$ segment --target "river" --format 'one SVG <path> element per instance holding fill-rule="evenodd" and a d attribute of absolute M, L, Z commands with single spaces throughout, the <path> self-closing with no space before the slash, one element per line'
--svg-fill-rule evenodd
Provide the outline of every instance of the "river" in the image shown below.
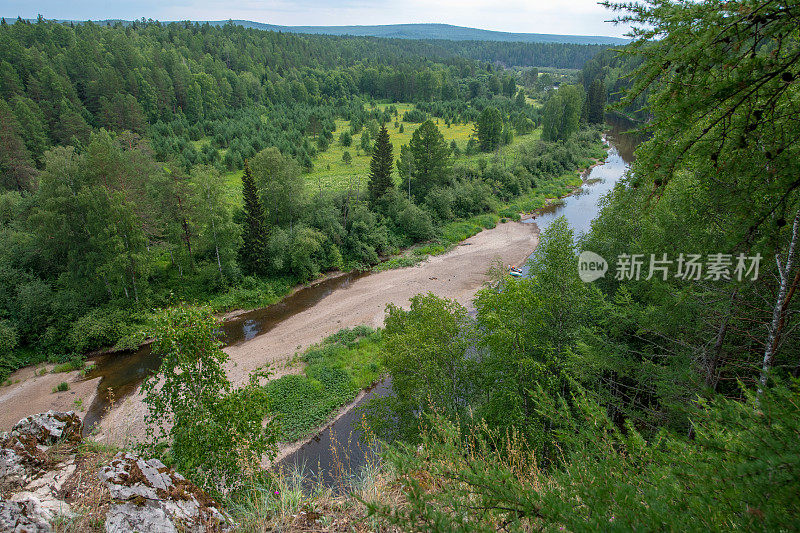
<path fill-rule="evenodd" d="M 335 291 L 347 289 L 354 281 L 368 274 L 368 272 L 350 272 L 329 278 L 300 289 L 273 305 L 239 314 L 225 321 L 220 324 L 220 338 L 225 346 L 243 343 L 268 332 L 281 322 L 294 315 L 310 308 Z M 160 366 L 161 358 L 151 352 L 150 345 L 145 345 L 135 351 L 111 353 L 92 358 L 95 368 L 87 375 L 87 379 L 101 378 L 98 384 L 98 393 L 84 418 L 84 433 L 88 435 L 114 402 L 118 402 L 136 391 L 146 376 Z"/>
<path fill-rule="evenodd" d="M 359 407 L 370 399 L 391 393 L 391 384 L 384 381 L 366 395 L 349 411 L 283 461 L 284 466 L 297 466 L 312 478 L 337 489 L 347 486 L 349 476 L 359 475 L 360 471 L 375 455 L 361 443 L 361 431 L 353 424 L 360 419 Z M 536 217 L 524 222 L 536 223 L 542 232 L 557 218 L 564 216 L 577 235 L 591 230 L 591 223 L 599 214 L 599 200 L 614 188 L 615 184 L 625 175 L 633 158 L 633 152 L 637 144 L 636 139 L 624 134 L 620 124 L 606 134 L 606 140 L 609 145 L 608 154 L 605 163 L 592 167 L 584 177 L 584 185 L 561 203 L 544 208 Z M 527 265 L 522 270 L 527 271 Z"/>
<path fill-rule="evenodd" d="M 372 456 L 360 443 L 360 433 L 353 425 L 360 417 L 358 407 L 373 398 L 389 394 L 392 387 L 385 380 L 366 393 L 355 407 L 282 461 L 283 466 L 297 465 L 327 485 L 341 485 L 348 472 L 359 472 Z M 615 127 L 605 136 L 610 148 L 605 163 L 594 167 L 584 177 L 584 185 L 561 203 L 544 209 L 535 218 L 526 221 L 537 225 L 542 232 L 556 218 L 563 215 L 577 233 L 586 232 L 591 228 L 591 222 L 599 213 L 599 200 L 626 174 L 637 141 L 623 134 L 620 127 Z M 333 277 L 296 291 L 278 303 L 268 307 L 240 314 L 220 324 L 221 339 L 226 346 L 248 341 L 268 332 L 283 320 L 310 308 L 335 291 L 345 290 L 356 280 L 370 273 L 352 272 Z M 137 390 L 143 379 L 160 365 L 160 358 L 152 354 L 149 346 L 145 346 L 136 351 L 108 354 L 94 358 L 95 368 L 87 379 L 101 377 L 96 398 L 89 408 L 84 420 L 85 432 L 89 432 L 105 413 L 112 401 L 118 401 Z"/>

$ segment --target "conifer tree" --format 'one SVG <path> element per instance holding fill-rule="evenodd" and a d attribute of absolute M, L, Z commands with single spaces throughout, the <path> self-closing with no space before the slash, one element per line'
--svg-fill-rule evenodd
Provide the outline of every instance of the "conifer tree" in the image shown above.
<path fill-rule="evenodd" d="M 403 162 L 398 167 L 404 179 L 404 190 L 410 190 L 410 194 L 421 201 L 431 189 L 447 185 L 451 179 L 451 174 L 452 161 L 450 149 L 433 121 L 427 120 L 414 132 L 408 146 L 409 150 L 409 156 L 413 161 L 413 168 L 406 169 L 407 165 Z M 410 178 L 411 184 L 407 183 Z"/>
<path fill-rule="evenodd" d="M 241 265 L 246 274 L 263 273 L 266 268 L 266 251 L 267 235 L 264 211 L 248 161 L 244 161 L 243 186 L 244 214 L 243 243 L 240 251 Z"/>
<path fill-rule="evenodd" d="M 380 199 L 388 190 L 394 187 L 393 177 L 392 179 L 393 158 L 392 147 L 385 124 L 382 125 L 375 142 L 372 154 L 368 187 L 370 199 L 373 203 Z"/>

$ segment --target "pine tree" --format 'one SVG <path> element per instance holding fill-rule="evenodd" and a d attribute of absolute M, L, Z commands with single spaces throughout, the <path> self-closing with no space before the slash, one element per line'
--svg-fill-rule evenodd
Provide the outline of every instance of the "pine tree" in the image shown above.
<path fill-rule="evenodd" d="M 242 179 L 243 185 L 244 215 L 243 242 L 240 254 L 242 268 L 247 274 L 262 273 L 266 270 L 267 255 L 266 251 L 267 235 L 264 210 L 252 174 L 248 161 L 244 161 L 244 171 Z"/>
<path fill-rule="evenodd" d="M 433 121 L 427 120 L 414 132 L 408 146 L 410 155 L 413 160 L 413 167 L 407 174 L 407 179 L 411 179 L 411 184 L 404 183 L 404 190 L 408 187 L 412 195 L 421 201 L 431 189 L 447 185 L 451 179 L 451 171 L 452 161 L 450 149 Z"/>
<path fill-rule="evenodd" d="M 475 132 L 478 138 L 482 150 L 487 152 L 497 149 L 501 143 L 502 139 L 503 122 L 501 112 L 496 108 L 492 107 L 488 107 L 480 114 L 475 128 Z"/>
<path fill-rule="evenodd" d="M 393 161 L 392 146 L 390 141 L 388 132 L 384 123 L 379 131 L 373 148 L 372 155 L 368 187 L 370 199 L 373 203 L 380 199 L 388 190 L 394 187 L 392 175 Z"/>
<path fill-rule="evenodd" d="M 587 100 L 588 104 L 588 122 L 593 123 L 602 123 L 604 120 L 604 110 L 606 102 L 606 92 L 605 85 L 602 79 L 596 78 L 591 84 L 588 92 L 588 96 Z"/>

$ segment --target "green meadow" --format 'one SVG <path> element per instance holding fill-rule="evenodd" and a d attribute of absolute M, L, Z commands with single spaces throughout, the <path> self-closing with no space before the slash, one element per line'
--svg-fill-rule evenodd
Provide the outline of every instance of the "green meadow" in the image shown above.
<path fill-rule="evenodd" d="M 314 170 L 304 176 L 310 192 L 330 190 L 344 190 L 350 187 L 357 188 L 365 187 L 369 175 L 371 156 L 360 149 L 360 133 L 353 136 L 352 143 L 348 148 L 341 145 L 340 134 L 350 129 L 350 122 L 339 118 L 336 122 L 333 141 L 326 151 L 318 153 L 313 159 Z M 474 131 L 474 123 L 446 125 L 444 119 L 433 118 L 448 145 L 454 140 L 462 154 L 457 157 L 456 162 L 476 162 L 480 159 L 493 156 L 492 154 L 480 153 L 468 156 L 463 154 L 468 142 Z M 396 104 L 377 104 L 376 107 L 381 109 L 393 105 L 398 111 L 397 124 L 393 121 L 387 124 L 395 159 L 399 158 L 401 146 L 409 143 L 414 132 L 421 124 L 402 122 L 402 117 L 405 112 L 413 109 L 415 105 L 408 103 L 394 103 Z M 242 170 L 223 174 L 232 203 L 240 203 Z M 502 156 L 513 157 L 518 146 L 522 143 L 540 138 L 541 129 L 537 129 L 529 134 L 515 137 L 511 144 L 501 148 Z M 204 139 L 193 143 L 198 150 L 208 141 Z M 350 153 L 351 161 L 347 164 L 342 158 L 346 151 Z M 399 184 L 400 178 L 395 166 L 394 173 L 395 180 Z M 404 132 L 399 132 L 401 124 Z"/>

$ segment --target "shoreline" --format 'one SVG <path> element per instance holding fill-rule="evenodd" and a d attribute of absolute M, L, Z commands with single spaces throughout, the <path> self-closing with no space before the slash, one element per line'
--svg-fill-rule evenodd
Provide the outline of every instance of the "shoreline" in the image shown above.
<path fill-rule="evenodd" d="M 377 317 L 373 315 L 360 322 L 353 323 L 353 311 L 358 312 L 361 306 L 357 305 L 350 311 L 341 311 L 346 319 L 330 320 L 325 334 L 290 336 L 280 343 L 260 342 L 261 336 L 224 349 L 231 356 L 226 369 L 235 387 L 241 385 L 249 373 L 259 366 L 254 361 L 269 364 L 273 372 L 272 379 L 301 372 L 303 365 L 291 364 L 293 355 L 342 328 L 365 324 L 379 328 L 383 322 L 383 312 L 387 303 L 407 305 L 409 297 L 422 292 L 440 293 L 441 286 L 445 284 L 442 296 L 455 300 L 469 308 L 473 296 L 486 280 L 486 272 L 496 260 L 516 266 L 523 264 L 538 245 L 539 229 L 535 222 L 536 215 L 556 201 L 572 195 L 581 186 L 577 186 L 564 197 L 549 199 L 546 205 L 531 213 L 522 213 L 519 221 L 498 222 L 496 228 L 486 229 L 454 246 L 444 254 L 428 257 L 417 265 L 371 273 L 353 284 L 358 285 L 369 279 L 387 279 L 389 287 L 396 290 L 385 295 Z M 120 443 L 131 442 L 143 434 L 143 405 L 137 393 L 112 408 L 100 421 L 97 439 Z M 419 280 L 419 275 L 411 276 L 414 288 L 408 286 L 398 291 L 406 297 L 397 302 L 395 297 L 398 281 L 409 276 L 403 273 L 419 271 L 434 273 L 443 262 L 447 268 L 462 269 L 456 275 L 450 273 L 446 283 L 436 275 L 427 276 L 427 280 Z M 349 411 L 365 393 L 363 389 L 351 403 L 340 407 L 331 419 L 304 439 L 287 444 L 280 457 L 288 456 L 290 450 L 297 449 Z M 5 404 L 19 393 L 9 394 L 9 389 L 23 388 L 38 365 L 17 370 L 11 377 L 23 380 L 0 390 L 0 404 Z M 332 271 L 304 284 L 296 285 L 275 303 L 301 290 L 340 276 L 351 274 L 353 271 Z M 504 228 L 517 228 L 515 238 L 525 243 L 508 242 L 503 249 L 492 245 L 491 238 Z M 84 408 L 88 407 L 97 393 L 96 378 L 91 380 L 79 379 L 76 372 L 64 376 L 83 389 L 93 384 L 94 388 L 89 397 L 84 397 Z M 232 320 L 254 309 L 236 309 L 217 315 L 221 321 Z M 597 160 L 589 167 L 576 170 L 583 182 L 594 167 L 604 164 L 604 160 Z M 16 415 L 8 413 L 0 418 L 0 430 L 17 422 Z M 86 358 L 122 352 L 111 348 L 92 351 Z M 55 409 L 55 397 L 48 401 L 39 394 L 37 399 L 45 400 L 41 410 Z M 18 412 L 22 419 L 30 413 L 30 408 L 23 410 L 5 407 L 4 411 Z M 298 315 L 305 315 L 332 298 L 334 294 Z M 277 353 L 264 354 L 267 347 L 274 348 Z M 119 430 L 127 430 L 121 440 L 117 435 Z M 353 292 L 354 286 L 336 292 Z M 485 256 L 487 250 L 495 254 L 491 257 Z M 147 339 L 141 346 L 149 344 L 153 340 Z M 455 282 L 461 286 L 446 286 Z M 288 348 L 298 341 L 295 349 Z M 533 223 L 521 221 L 534 219 Z M 22 402 L 13 402 L 14 407 Z M 465 266 L 470 270 L 463 272 Z"/>
<path fill-rule="evenodd" d="M 523 263 L 538 245 L 538 227 L 534 224 L 509 221 L 483 231 L 463 241 L 468 246 L 456 246 L 444 254 L 430 257 L 425 261 L 413 266 L 372 273 L 353 282 L 349 287 L 335 291 L 313 306 L 288 318 L 273 328 L 270 333 L 224 348 L 230 358 L 225 368 L 235 387 L 245 383 L 250 372 L 261 366 L 270 365 L 273 379 L 301 372 L 303 365 L 291 364 L 295 354 L 343 328 L 364 325 L 379 327 L 383 324 L 386 305 L 390 303 L 407 307 L 410 298 L 419 293 L 430 292 L 468 306 L 477 291 L 488 280 L 486 273 L 497 259 L 505 265 Z M 113 408 L 101 421 L 97 440 L 116 442 L 122 444 L 135 441 L 142 434 L 145 409 L 140 396 L 132 395 Z M 333 423 L 348 410 L 341 408 L 328 424 Z"/>

